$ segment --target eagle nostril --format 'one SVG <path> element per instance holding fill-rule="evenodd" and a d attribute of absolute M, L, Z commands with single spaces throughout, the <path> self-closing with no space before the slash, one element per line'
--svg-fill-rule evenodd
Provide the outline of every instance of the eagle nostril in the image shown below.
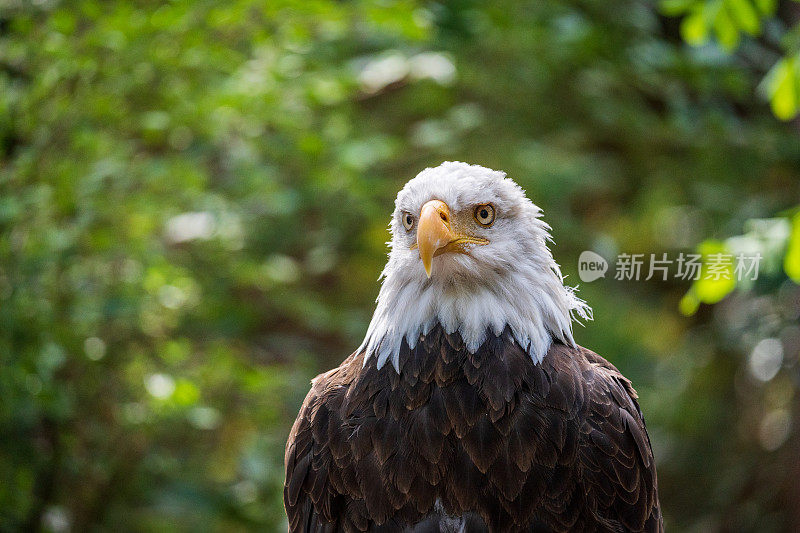
<path fill-rule="evenodd" d="M 445 222 L 449 221 L 448 220 L 448 217 L 446 213 L 442 211 L 439 212 L 441 219 Z"/>

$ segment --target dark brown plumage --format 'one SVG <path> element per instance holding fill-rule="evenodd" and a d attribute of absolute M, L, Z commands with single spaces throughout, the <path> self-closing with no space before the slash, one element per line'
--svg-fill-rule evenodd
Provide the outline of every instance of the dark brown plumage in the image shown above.
<path fill-rule="evenodd" d="M 285 504 L 291 532 L 410 531 L 614 531 L 662 531 L 655 466 L 645 425 L 632 386 L 610 363 L 587 349 L 555 343 L 539 365 L 513 341 L 508 329 L 499 337 L 492 335 L 474 355 L 467 352 L 458 334 L 447 335 L 438 325 L 411 350 L 404 342 L 400 358 L 400 374 L 388 366 L 378 370 L 373 357 L 364 364 L 363 353 L 354 353 L 338 367 L 316 378 L 290 434 L 286 450 Z"/>

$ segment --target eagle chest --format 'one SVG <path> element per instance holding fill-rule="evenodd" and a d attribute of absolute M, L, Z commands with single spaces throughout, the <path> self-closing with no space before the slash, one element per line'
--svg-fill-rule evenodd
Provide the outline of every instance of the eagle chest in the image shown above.
<path fill-rule="evenodd" d="M 491 338 L 474 355 L 466 351 L 457 336 L 449 336 L 436 327 L 412 349 L 405 344 L 401 350 L 399 374 L 389 367 L 376 369 L 374 358 L 362 366 L 361 358 L 355 359 L 349 374 L 318 408 L 314 425 L 315 445 L 330 449 L 330 464 L 326 466 L 333 494 L 347 495 L 338 504 L 360 507 L 369 521 L 381 524 L 390 519 L 401 524 L 414 524 L 437 508 L 453 517 L 475 512 L 496 531 L 509 531 L 532 520 L 538 509 L 569 505 L 574 498 L 573 473 L 579 430 L 576 422 L 582 408 L 577 383 L 559 383 L 548 364 L 535 365 L 527 354 L 512 341 L 509 333 Z M 337 496 L 332 497 L 329 505 L 336 506 Z"/>

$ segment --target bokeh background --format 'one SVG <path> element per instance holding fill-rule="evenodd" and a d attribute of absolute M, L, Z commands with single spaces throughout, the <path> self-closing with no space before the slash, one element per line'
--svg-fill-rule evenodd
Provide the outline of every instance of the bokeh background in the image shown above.
<path fill-rule="evenodd" d="M 313 375 L 338 364 L 361 342 L 377 294 L 394 195 L 407 179 L 444 160 L 463 160 L 507 171 L 543 209 L 555 237 L 554 253 L 572 285 L 578 284 L 577 256 L 588 248 L 604 255 L 756 250 L 764 256 L 758 281 L 746 284 L 681 281 L 615 281 L 612 276 L 579 287 L 596 318 L 576 331 L 578 341 L 608 358 L 633 380 L 640 394 L 658 462 L 661 497 L 668 530 L 694 532 L 800 531 L 800 420 L 798 407 L 800 331 L 800 133 L 795 116 L 800 97 L 798 3 L 764 0 L 570 1 L 411 1 L 257 0 L 199 1 L 3 0 L 0 4 L 0 531 L 286 531 L 282 502 L 283 444 Z"/>

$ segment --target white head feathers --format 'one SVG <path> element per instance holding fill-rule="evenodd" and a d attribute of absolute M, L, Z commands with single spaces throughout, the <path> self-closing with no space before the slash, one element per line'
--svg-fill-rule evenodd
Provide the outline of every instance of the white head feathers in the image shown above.
<path fill-rule="evenodd" d="M 397 197 L 391 224 L 392 241 L 388 261 L 381 275 L 383 281 L 375 311 L 360 350 L 366 350 L 366 358 L 376 356 L 379 369 L 389 359 L 399 372 L 399 354 L 403 338 L 412 347 L 439 322 L 447 333 L 459 332 L 469 351 L 476 352 L 490 331 L 498 336 L 508 326 L 516 342 L 528 352 L 536 364 L 541 361 L 554 338 L 570 345 L 574 344 L 572 329 L 573 316 L 591 320 L 591 308 L 563 284 L 560 269 L 547 246 L 550 227 L 540 219 L 541 210 L 528 199 L 522 189 L 502 172 L 458 162 L 446 162 L 437 167 L 425 169 L 406 184 Z M 407 230 L 402 219 L 408 214 L 418 219 L 423 205 L 431 200 L 440 200 L 449 206 L 453 221 L 474 237 L 488 240 L 488 244 L 471 246 L 467 253 L 444 253 L 433 258 L 432 277 L 428 279 L 416 246 L 416 224 Z M 492 204 L 496 218 L 491 226 L 481 226 L 473 217 L 477 205 Z"/>

